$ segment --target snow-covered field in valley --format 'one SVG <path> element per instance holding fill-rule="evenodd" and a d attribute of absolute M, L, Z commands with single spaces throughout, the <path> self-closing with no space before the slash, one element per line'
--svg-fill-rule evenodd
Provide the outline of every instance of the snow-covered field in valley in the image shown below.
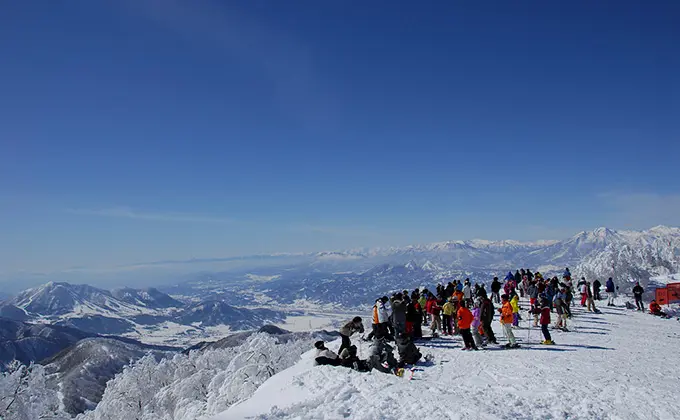
<path fill-rule="evenodd" d="M 680 419 L 680 373 L 675 366 L 680 357 L 680 322 L 624 309 L 621 305 L 612 309 L 600 300 L 602 314 L 588 313 L 577 305 L 567 333 L 550 329 L 556 346 L 541 345 L 542 335 L 539 328 L 527 328 L 526 311 L 522 312 L 524 320 L 514 334 L 523 347 L 507 351 L 496 346 L 480 351 L 461 351 L 461 339 L 457 336 L 416 343 L 424 354 L 433 354 L 434 361 L 419 363 L 413 380 L 377 372 L 361 373 L 348 368 L 312 365 L 313 351 L 307 352 L 298 363 L 270 378 L 248 399 L 216 416 L 212 420 L 262 419 L 527 419 Z M 369 345 L 355 337 L 353 341 L 365 357 Z M 505 341 L 499 323 L 494 321 L 494 330 L 502 345 Z M 331 350 L 337 350 L 340 342 L 329 343 Z"/>

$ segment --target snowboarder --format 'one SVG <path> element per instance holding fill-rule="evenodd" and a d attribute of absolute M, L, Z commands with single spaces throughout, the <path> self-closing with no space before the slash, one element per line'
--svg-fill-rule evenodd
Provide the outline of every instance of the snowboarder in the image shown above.
<path fill-rule="evenodd" d="M 605 288 L 608 295 L 608 306 L 615 306 L 614 301 L 614 300 L 616 296 L 616 292 L 617 286 L 616 288 L 612 276 L 611 278 L 610 276 L 605 285 Z"/>
<path fill-rule="evenodd" d="M 471 326 L 474 318 L 470 310 L 466 307 L 467 303 L 464 301 L 459 303 L 459 308 L 457 313 L 458 323 L 461 335 L 464 341 L 465 347 L 461 350 L 478 350 L 473 339 L 471 331 Z"/>
<path fill-rule="evenodd" d="M 495 303 L 500 303 L 500 295 L 499 293 L 502 285 L 498 278 L 499 277 L 494 277 L 491 286 L 491 293 L 492 291 L 491 297 Z"/>
<path fill-rule="evenodd" d="M 325 347 L 324 341 L 317 341 L 314 345 L 316 349 L 315 360 L 315 365 L 324 365 L 339 366 L 341 365 L 341 361 L 338 355 Z"/>
<path fill-rule="evenodd" d="M 352 320 L 347 322 L 344 326 L 340 328 L 339 332 L 341 336 L 342 343 L 338 351 L 340 354 L 346 348 L 351 346 L 350 336 L 355 333 L 364 333 L 364 327 L 362 322 L 362 318 L 357 316 L 352 319 Z"/>
<path fill-rule="evenodd" d="M 638 311 L 644 311 L 644 306 L 642 298 L 644 291 L 644 290 L 638 281 L 636 284 L 633 288 L 632 291 L 634 295 L 637 308 Z"/>
<path fill-rule="evenodd" d="M 513 313 L 508 294 L 501 295 L 502 307 L 497 310 L 501 313 L 501 317 L 500 321 L 509 342 L 506 345 L 507 348 L 513 348 L 518 347 L 512 329 Z"/>
<path fill-rule="evenodd" d="M 394 373 L 397 368 L 398 362 L 394 356 L 392 347 L 383 339 L 374 339 L 373 342 L 369 348 L 369 356 L 367 362 L 370 367 L 384 373 Z"/>
<path fill-rule="evenodd" d="M 422 355 L 409 336 L 405 334 L 401 334 L 397 336 L 396 341 L 397 348 L 399 355 L 399 360 L 397 365 L 399 368 L 403 368 L 405 364 L 415 364 L 421 359 Z"/>
<path fill-rule="evenodd" d="M 354 345 L 349 346 L 351 347 L 346 348 L 341 351 L 339 356 L 341 365 L 346 367 L 350 367 L 354 369 L 361 372 L 367 372 L 372 370 L 367 362 L 368 361 L 360 360 L 358 356 L 357 347 Z"/>

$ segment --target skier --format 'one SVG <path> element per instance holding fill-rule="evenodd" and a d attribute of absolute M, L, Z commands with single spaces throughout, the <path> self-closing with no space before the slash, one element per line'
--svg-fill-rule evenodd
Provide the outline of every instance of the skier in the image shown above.
<path fill-rule="evenodd" d="M 616 288 L 612 277 L 609 277 L 609 278 L 606 283 L 605 287 L 608 295 L 608 306 L 615 306 L 614 301 L 616 293 Z"/>
<path fill-rule="evenodd" d="M 460 306 L 457 313 L 458 323 L 461 335 L 464 341 L 465 347 L 461 350 L 478 350 L 473 339 L 472 334 L 470 330 L 474 318 L 471 312 L 467 307 L 467 302 L 464 301 L 459 304 Z"/>
<path fill-rule="evenodd" d="M 482 337 L 480 333 L 481 319 L 481 314 L 482 298 L 480 297 L 475 300 L 474 306 L 472 311 L 473 319 L 471 326 L 471 331 L 476 347 L 485 347 Z"/>
<path fill-rule="evenodd" d="M 510 303 L 509 297 L 507 294 L 501 295 L 502 307 L 497 310 L 501 313 L 501 317 L 500 321 L 508 340 L 508 342 L 505 347 L 508 348 L 514 348 L 519 347 L 517 343 L 512 330 L 513 314 L 512 307 Z"/>
<path fill-rule="evenodd" d="M 548 327 L 551 321 L 550 316 L 550 303 L 546 295 L 542 295 L 540 299 L 540 304 L 534 309 L 534 313 L 540 314 L 540 320 L 541 328 L 544 338 L 541 344 L 552 345 L 554 344 L 551 337 Z"/>
<path fill-rule="evenodd" d="M 581 306 L 584 307 L 586 306 L 588 294 L 588 288 L 587 283 L 583 277 L 582 278 L 577 285 L 579 288 L 581 296 Z"/>
<path fill-rule="evenodd" d="M 600 292 L 601 286 L 602 286 L 600 281 L 597 279 L 593 282 L 592 286 L 593 288 L 593 299 L 596 300 L 601 300 Z"/>
<path fill-rule="evenodd" d="M 519 318 L 520 320 L 519 311 L 519 296 L 515 294 L 512 298 L 510 302 L 511 304 L 513 315 L 513 321 L 512 325 L 516 327 L 520 326 L 519 325 Z"/>
<path fill-rule="evenodd" d="M 491 324 L 493 320 L 494 314 L 494 307 L 492 301 L 488 298 L 483 298 L 481 307 L 480 316 L 480 320 L 482 324 L 482 328 L 485 335 L 488 343 L 498 344 L 493 331 Z"/>
<path fill-rule="evenodd" d="M 456 309 L 452 301 L 454 297 L 452 297 L 442 306 L 442 321 L 443 325 L 442 327 L 443 331 L 443 335 L 453 335 L 452 326 L 452 317 Z"/>
<path fill-rule="evenodd" d="M 352 319 L 352 320 L 347 322 L 339 331 L 342 341 L 342 343 L 337 353 L 342 353 L 343 350 L 351 346 L 350 336 L 357 332 L 361 334 L 364 333 L 364 327 L 362 322 L 362 318 L 357 316 Z"/>
<path fill-rule="evenodd" d="M 567 331 L 567 311 L 568 307 L 566 303 L 566 289 L 564 286 L 555 296 L 553 304 L 557 312 L 557 321 L 555 325 L 555 329 L 561 329 Z"/>
<path fill-rule="evenodd" d="M 587 282 L 586 284 L 587 304 L 587 308 L 588 312 L 593 312 L 598 313 L 598 310 L 596 309 L 593 297 L 593 294 L 590 282 Z"/>
<path fill-rule="evenodd" d="M 491 286 L 491 293 L 492 291 L 491 297 L 495 303 L 500 303 L 500 295 L 499 293 L 502 285 L 501 284 L 498 278 L 499 277 L 494 277 Z"/>
<path fill-rule="evenodd" d="M 644 291 L 644 290 L 638 281 L 636 284 L 633 288 L 632 291 L 634 295 L 637 308 L 637 310 L 642 311 L 644 311 L 644 306 L 642 298 Z"/>

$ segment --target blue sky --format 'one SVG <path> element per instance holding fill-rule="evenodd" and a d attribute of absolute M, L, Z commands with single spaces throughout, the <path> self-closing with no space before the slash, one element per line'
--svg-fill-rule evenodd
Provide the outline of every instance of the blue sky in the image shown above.
<path fill-rule="evenodd" d="M 475 238 L 520 239 L 558 238 L 602 225 L 617 228 L 645 228 L 660 224 L 680 225 L 680 6 L 677 2 L 573 1 L 557 2 L 229 1 L 134 0 L 101 2 L 65 1 L 4 2 L 0 16 L 0 261 L 4 273 L 57 271 L 70 267 L 108 267 L 167 259 L 210 258 L 273 252 L 291 252 Z"/>

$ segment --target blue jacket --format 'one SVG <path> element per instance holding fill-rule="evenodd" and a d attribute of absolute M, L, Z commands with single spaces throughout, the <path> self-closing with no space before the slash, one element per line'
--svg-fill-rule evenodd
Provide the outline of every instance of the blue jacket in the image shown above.
<path fill-rule="evenodd" d="M 562 299 L 563 302 L 566 302 L 566 294 L 560 291 L 554 296 L 553 302 L 557 301 L 558 299 Z"/>
<path fill-rule="evenodd" d="M 508 272 L 508 273 L 505 278 L 504 280 L 506 281 L 510 280 L 514 280 L 514 276 L 512 272 Z"/>
<path fill-rule="evenodd" d="M 606 285 L 606 292 L 614 292 L 615 290 L 615 286 L 613 281 L 611 278 L 607 280 Z"/>

